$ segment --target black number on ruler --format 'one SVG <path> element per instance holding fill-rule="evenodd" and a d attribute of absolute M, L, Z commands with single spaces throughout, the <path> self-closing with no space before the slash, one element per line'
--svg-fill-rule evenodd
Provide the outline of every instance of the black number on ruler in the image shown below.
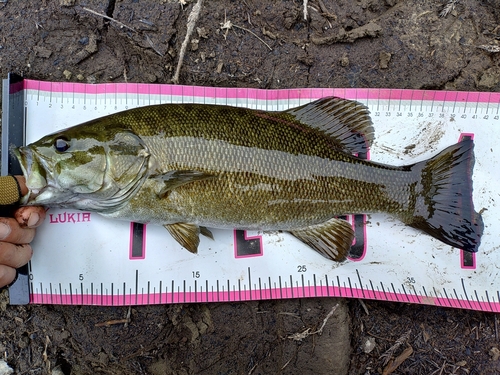
<path fill-rule="evenodd" d="M 132 240 L 130 246 L 131 246 L 130 253 L 130 259 L 144 259 L 145 254 L 144 253 L 144 224 L 136 223 L 131 223 L 132 236 Z"/>
<path fill-rule="evenodd" d="M 246 231 L 242 230 L 235 230 L 235 236 L 236 256 L 241 257 L 255 255 L 262 255 L 262 250 L 261 237 L 253 238 L 246 238 Z"/>

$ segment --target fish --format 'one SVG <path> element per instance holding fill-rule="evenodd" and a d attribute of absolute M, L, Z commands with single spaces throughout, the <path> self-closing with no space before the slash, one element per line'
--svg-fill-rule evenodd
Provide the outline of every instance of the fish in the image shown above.
<path fill-rule="evenodd" d="M 112 114 L 50 134 L 31 144 L 12 149 L 23 170 L 29 192 L 22 199 L 22 205 L 38 205 L 95 212 L 106 217 L 164 226 L 181 246 L 193 253 L 197 252 L 201 235 L 214 238 L 209 228 L 272 231 L 289 233 L 330 260 L 342 262 L 348 255 L 354 236 L 352 225 L 339 216 L 357 214 L 386 213 L 450 246 L 477 253 L 484 227 L 482 217 L 474 210 L 472 176 L 475 159 L 473 140 L 464 140 L 448 147 L 427 160 L 401 166 L 383 164 L 357 157 L 361 153 L 367 153 L 374 140 L 375 132 L 368 108 L 360 102 L 336 97 L 325 97 L 301 106 L 281 111 L 268 111 L 221 105 L 191 104 L 165 104 L 146 106 Z"/>

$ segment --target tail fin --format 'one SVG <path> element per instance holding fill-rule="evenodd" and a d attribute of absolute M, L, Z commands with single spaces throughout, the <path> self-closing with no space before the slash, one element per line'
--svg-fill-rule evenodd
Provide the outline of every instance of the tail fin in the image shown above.
<path fill-rule="evenodd" d="M 477 252 L 484 227 L 481 215 L 475 212 L 472 199 L 472 173 L 474 165 L 474 145 L 472 140 L 464 140 L 447 148 L 431 159 L 414 165 L 415 170 L 421 169 L 420 194 L 416 197 L 415 209 L 411 219 L 406 224 L 423 231 L 449 245 L 471 252 Z"/>

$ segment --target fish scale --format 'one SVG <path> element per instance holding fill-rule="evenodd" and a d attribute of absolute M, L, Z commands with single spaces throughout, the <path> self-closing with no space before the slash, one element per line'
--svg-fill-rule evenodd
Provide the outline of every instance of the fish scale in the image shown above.
<path fill-rule="evenodd" d="M 354 189 L 347 189 L 348 185 L 364 180 L 363 175 L 369 176 L 365 179 L 376 181 L 392 180 L 394 173 L 403 173 L 397 169 L 391 170 L 381 167 L 379 175 L 374 175 L 371 164 L 359 163 L 359 169 L 351 171 L 335 164 L 343 164 L 334 160 L 305 156 L 292 156 L 270 150 L 252 149 L 220 143 L 214 144 L 209 141 L 196 138 L 181 141 L 177 137 L 165 142 L 158 141 L 148 142 L 149 138 L 144 138 L 152 154 L 152 158 L 163 160 L 174 160 L 167 168 L 177 170 L 200 170 L 206 173 L 219 175 L 216 180 L 200 181 L 179 187 L 172 203 L 168 197 L 160 202 L 165 204 L 161 207 L 155 207 L 159 202 L 153 194 L 141 194 L 132 202 L 131 211 L 145 204 L 152 210 L 158 210 L 160 218 L 164 211 L 177 207 L 183 211 L 185 216 L 174 219 L 179 220 L 202 223 L 210 217 L 215 227 L 233 228 L 235 220 L 245 227 L 264 229 L 288 229 L 323 222 L 336 215 L 363 212 L 393 211 L 400 208 L 399 202 L 406 200 L 409 194 L 403 188 L 416 177 L 412 175 L 400 179 L 400 184 L 392 182 L 388 190 L 394 198 L 390 203 L 375 198 L 374 182 L 366 182 L 365 186 L 359 185 Z M 237 210 L 249 206 L 253 209 L 247 210 L 245 219 L 239 218 L 243 213 Z M 325 177 L 342 175 L 342 169 L 350 174 L 343 177 Z M 181 150 L 180 153 L 163 151 L 165 150 Z M 233 202 L 240 203 L 235 206 Z"/>

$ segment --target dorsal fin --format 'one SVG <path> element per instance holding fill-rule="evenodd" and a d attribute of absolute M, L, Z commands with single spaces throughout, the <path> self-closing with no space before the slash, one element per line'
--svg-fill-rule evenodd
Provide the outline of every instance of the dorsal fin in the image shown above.
<path fill-rule="evenodd" d="M 296 120 L 320 131 L 333 140 L 338 147 L 345 151 L 355 154 L 366 152 L 368 147 L 370 147 L 374 138 L 374 131 L 368 108 L 363 104 L 356 101 L 335 97 L 325 97 L 302 106 L 290 109 L 283 112 L 294 116 Z"/>

